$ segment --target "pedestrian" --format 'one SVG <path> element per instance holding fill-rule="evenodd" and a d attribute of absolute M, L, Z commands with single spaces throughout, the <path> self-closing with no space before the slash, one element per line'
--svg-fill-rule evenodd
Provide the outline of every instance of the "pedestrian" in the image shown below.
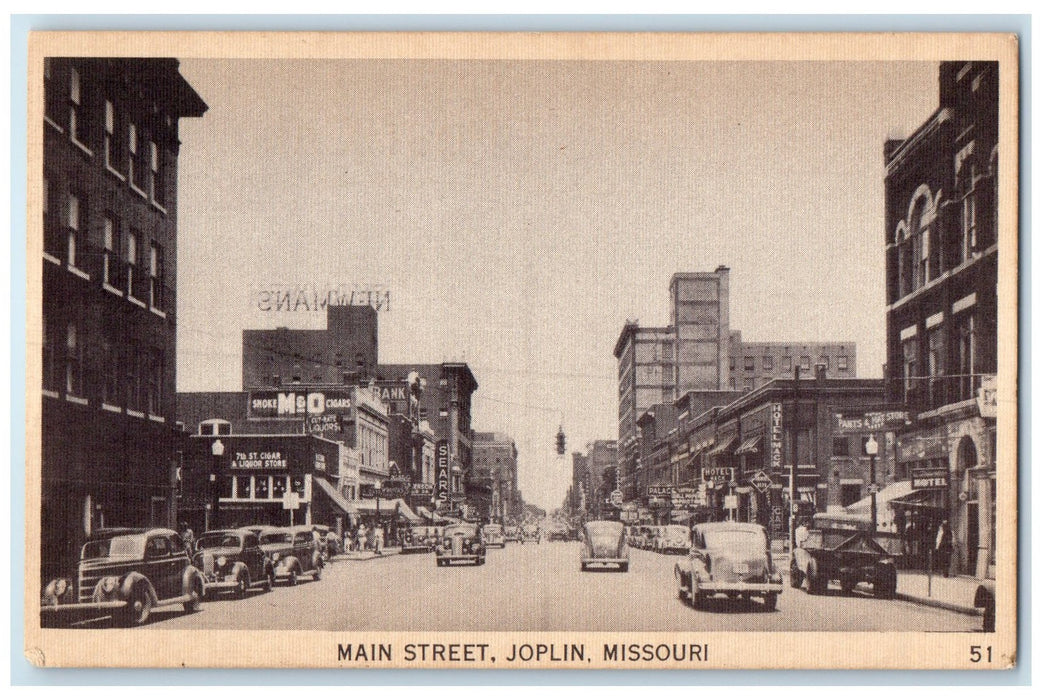
<path fill-rule="evenodd" d="M 795 543 L 797 547 L 802 547 L 809 534 L 809 530 L 805 520 L 800 520 L 794 534 Z"/>
<path fill-rule="evenodd" d="M 366 542 L 366 528 L 364 523 L 360 523 L 356 532 L 356 550 L 360 552 L 364 551 Z"/>
<path fill-rule="evenodd" d="M 194 531 L 189 527 L 187 522 L 183 521 L 180 524 L 180 534 L 183 541 L 189 554 L 193 553 L 194 549 Z"/>
<path fill-rule="evenodd" d="M 944 577 L 948 578 L 953 545 L 951 532 L 947 520 L 942 520 L 938 528 L 935 541 L 934 561 L 935 565 Z"/>
<path fill-rule="evenodd" d="M 384 543 L 384 533 L 382 525 L 378 523 L 375 527 L 374 532 L 374 539 L 375 553 L 378 555 L 382 554 L 382 551 Z"/>

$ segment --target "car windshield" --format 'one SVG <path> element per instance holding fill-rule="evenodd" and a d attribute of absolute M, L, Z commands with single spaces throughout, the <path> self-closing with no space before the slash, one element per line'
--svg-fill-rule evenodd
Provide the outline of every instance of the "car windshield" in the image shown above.
<path fill-rule="evenodd" d="M 273 532 L 260 535 L 260 544 L 275 544 L 292 543 L 292 538 L 290 533 L 280 532 Z"/>
<path fill-rule="evenodd" d="M 131 536 L 118 536 L 107 539 L 93 541 L 85 544 L 82 551 L 82 559 L 104 558 L 132 560 L 137 559 L 143 559 L 144 553 L 145 537 L 138 535 Z"/>
<path fill-rule="evenodd" d="M 446 528 L 444 535 L 445 537 L 450 538 L 457 534 L 460 534 L 464 537 L 475 537 L 477 533 L 477 525 L 472 526 L 457 526 L 450 528 Z"/>
<path fill-rule="evenodd" d="M 745 530 L 717 530 L 705 532 L 705 540 L 707 548 L 712 549 L 763 549 L 766 545 L 764 535 L 760 532 Z"/>
<path fill-rule="evenodd" d="M 201 550 L 206 549 L 233 547 L 239 547 L 241 542 L 240 536 L 235 534 L 211 534 L 213 535 L 203 534 L 196 542 L 196 548 Z"/>
<path fill-rule="evenodd" d="M 599 539 L 615 537 L 616 538 L 620 536 L 622 531 L 622 527 L 621 523 L 600 521 L 586 523 L 586 531 L 590 537 Z"/>
<path fill-rule="evenodd" d="M 681 526 L 667 526 L 664 532 L 664 536 L 673 539 L 686 540 L 689 536 L 688 528 Z"/>

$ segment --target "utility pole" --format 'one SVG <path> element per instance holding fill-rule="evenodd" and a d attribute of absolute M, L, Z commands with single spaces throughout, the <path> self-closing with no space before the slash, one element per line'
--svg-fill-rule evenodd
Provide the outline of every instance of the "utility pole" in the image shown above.
<path fill-rule="evenodd" d="M 795 533 L 796 527 L 795 520 L 797 505 L 797 487 L 798 441 L 799 394 L 800 368 L 797 363 L 794 374 L 793 409 L 791 418 L 790 418 L 792 450 L 792 460 L 789 477 L 790 487 L 789 548 L 790 557 L 795 549 Z"/>

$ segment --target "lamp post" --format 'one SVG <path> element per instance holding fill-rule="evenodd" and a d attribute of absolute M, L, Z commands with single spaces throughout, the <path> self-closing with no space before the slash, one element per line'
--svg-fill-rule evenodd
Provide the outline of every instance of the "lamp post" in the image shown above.
<path fill-rule="evenodd" d="M 872 534 L 875 538 L 877 527 L 877 506 L 876 463 L 876 459 L 879 449 L 879 443 L 874 439 L 874 434 L 871 434 L 865 444 L 865 452 L 870 458 L 869 488 L 870 494 L 870 511 Z"/>
<path fill-rule="evenodd" d="M 221 460 L 225 451 L 225 447 L 221 440 L 217 439 L 212 443 L 211 448 L 213 459 L 212 471 L 210 475 L 213 502 L 212 513 L 213 513 L 212 522 L 209 529 L 215 529 L 219 528 L 219 514 L 220 482 Z"/>

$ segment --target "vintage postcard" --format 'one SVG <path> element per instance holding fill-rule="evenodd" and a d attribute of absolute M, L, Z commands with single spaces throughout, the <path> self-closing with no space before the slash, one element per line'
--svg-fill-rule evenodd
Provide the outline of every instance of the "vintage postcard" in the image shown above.
<path fill-rule="evenodd" d="M 540 669 L 1008 669 L 1017 663 L 1018 39 L 1004 34 L 39 33 L 31 34 L 28 81 L 28 267 L 25 654 L 38 667 L 260 667 Z"/>

